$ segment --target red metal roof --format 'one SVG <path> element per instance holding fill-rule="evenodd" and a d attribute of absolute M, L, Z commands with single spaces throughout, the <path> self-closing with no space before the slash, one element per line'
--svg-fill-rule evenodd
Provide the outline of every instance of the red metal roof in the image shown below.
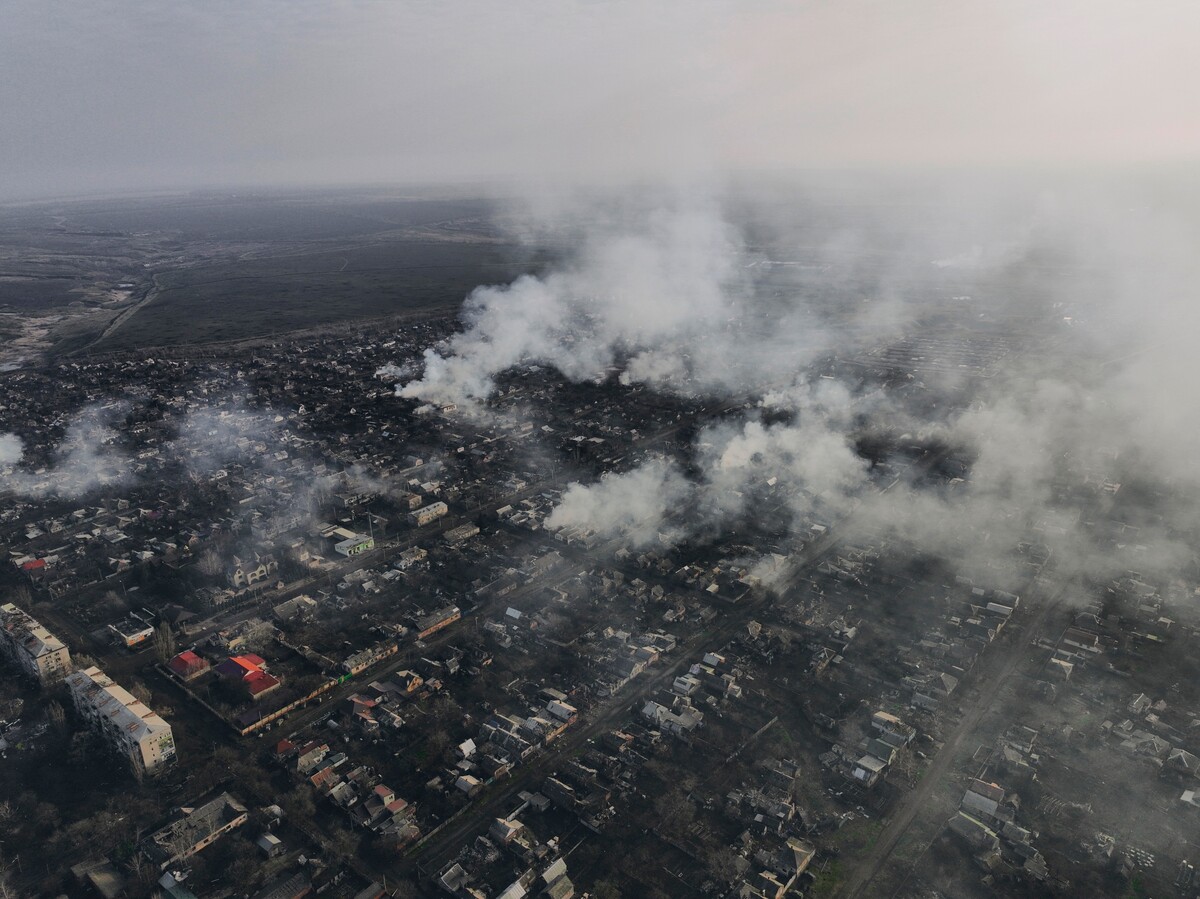
<path fill-rule="evenodd" d="M 208 662 L 191 650 L 186 650 L 175 657 L 168 662 L 168 667 L 176 673 L 182 675 L 190 673 L 200 668 L 208 667 Z"/>
<path fill-rule="evenodd" d="M 258 671 L 246 675 L 243 682 L 251 695 L 257 695 L 275 687 L 279 685 L 280 681 L 276 678 L 264 672 Z"/>
<path fill-rule="evenodd" d="M 266 662 L 259 656 L 251 654 L 245 654 L 236 656 L 230 656 L 218 666 L 218 670 L 222 675 L 247 677 L 256 674 L 263 673 L 262 669 Z"/>

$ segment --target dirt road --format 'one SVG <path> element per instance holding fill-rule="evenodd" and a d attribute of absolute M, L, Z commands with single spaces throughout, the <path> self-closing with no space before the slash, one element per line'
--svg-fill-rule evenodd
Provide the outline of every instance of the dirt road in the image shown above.
<path fill-rule="evenodd" d="M 844 899 L 852 899 L 871 894 L 868 888 L 892 856 L 897 846 L 919 816 L 933 811 L 930 800 L 934 792 L 963 758 L 964 749 L 974 744 L 964 743 L 994 704 L 1004 684 L 1024 660 L 1029 643 L 1039 635 L 1046 620 L 1057 607 L 1061 590 L 1052 597 L 1032 600 L 1036 607 L 1018 630 L 1003 635 L 989 647 L 970 674 L 970 685 L 980 688 L 980 697 L 969 709 L 930 762 L 917 786 L 902 799 L 867 856 L 856 863 L 850 876 L 837 894 Z"/>

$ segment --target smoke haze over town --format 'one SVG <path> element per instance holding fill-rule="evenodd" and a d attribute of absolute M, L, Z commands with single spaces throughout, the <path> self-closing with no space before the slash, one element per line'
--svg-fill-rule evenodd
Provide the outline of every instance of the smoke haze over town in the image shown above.
<path fill-rule="evenodd" d="M 0 481 L 0 897 L 344 897 L 798 899 L 1200 896 L 1200 468 L 1200 296 L 1200 55 L 1200 6 L 1179 2 L 786 3 L 763 0 L 157 3 L 11 1 L 0 30 Z"/>

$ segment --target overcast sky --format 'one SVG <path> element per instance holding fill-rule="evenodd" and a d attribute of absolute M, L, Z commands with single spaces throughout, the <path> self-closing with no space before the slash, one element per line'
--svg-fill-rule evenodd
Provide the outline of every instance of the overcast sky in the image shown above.
<path fill-rule="evenodd" d="M 1175 161 L 1200 158 L 1200 4 L 1192 0 L 1067 0 L 1063 2 L 892 0 L 826 0 L 790 3 L 621 0 L 341 0 L 191 0 L 2 0 L 0 9 L 0 197 L 202 185 L 388 182 L 542 177 L 581 179 L 848 165 L 897 166 Z"/>

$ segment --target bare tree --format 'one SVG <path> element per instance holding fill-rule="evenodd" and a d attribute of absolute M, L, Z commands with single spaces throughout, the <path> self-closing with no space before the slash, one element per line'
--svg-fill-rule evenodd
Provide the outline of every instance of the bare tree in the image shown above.
<path fill-rule="evenodd" d="M 129 863 L 136 884 L 143 890 L 143 894 L 147 895 L 157 879 L 158 872 L 140 850 L 135 852 Z"/>
<path fill-rule="evenodd" d="M 61 737 L 66 731 L 66 718 L 63 706 L 56 700 L 51 700 L 46 707 L 46 716 L 50 726 L 56 735 Z"/>
<path fill-rule="evenodd" d="M 677 787 L 659 796 L 654 803 L 655 811 L 659 819 L 658 827 L 661 831 L 675 835 L 683 835 L 686 831 L 689 824 L 695 819 L 696 813 L 694 804 L 688 799 L 685 791 Z"/>
<path fill-rule="evenodd" d="M 438 727 L 438 729 L 430 731 L 427 738 L 427 744 L 432 755 L 436 758 L 440 758 L 448 748 L 451 741 L 450 736 L 444 728 Z"/>
<path fill-rule="evenodd" d="M 124 598 L 114 590 L 108 590 L 103 595 L 99 603 L 100 608 L 109 613 L 118 613 L 128 610 L 128 604 Z"/>
<path fill-rule="evenodd" d="M 286 817 L 294 821 L 302 822 L 307 821 L 314 817 L 316 813 L 316 807 L 308 788 L 304 786 L 297 786 L 282 799 L 281 805 Z"/>
<path fill-rule="evenodd" d="M 215 577 L 220 575 L 223 569 L 223 565 L 220 557 L 213 550 L 209 550 L 201 555 L 197 563 L 198 570 L 204 575 L 208 577 Z"/>
<path fill-rule="evenodd" d="M 73 654 L 73 659 L 74 667 L 78 670 L 86 669 L 92 667 L 97 667 L 97 662 L 93 657 L 85 653 Z"/>
<path fill-rule="evenodd" d="M 723 846 L 709 853 L 707 859 L 707 866 L 708 872 L 716 881 L 728 883 L 739 877 L 746 865 L 744 861 L 731 847 Z"/>
<path fill-rule="evenodd" d="M 137 699 L 149 707 L 152 701 L 152 694 L 145 684 L 139 680 L 133 680 L 129 692 Z"/>
<path fill-rule="evenodd" d="M 176 640 L 169 623 L 164 620 L 155 632 L 154 639 L 154 647 L 156 655 L 160 663 L 165 664 L 176 654 Z"/>

